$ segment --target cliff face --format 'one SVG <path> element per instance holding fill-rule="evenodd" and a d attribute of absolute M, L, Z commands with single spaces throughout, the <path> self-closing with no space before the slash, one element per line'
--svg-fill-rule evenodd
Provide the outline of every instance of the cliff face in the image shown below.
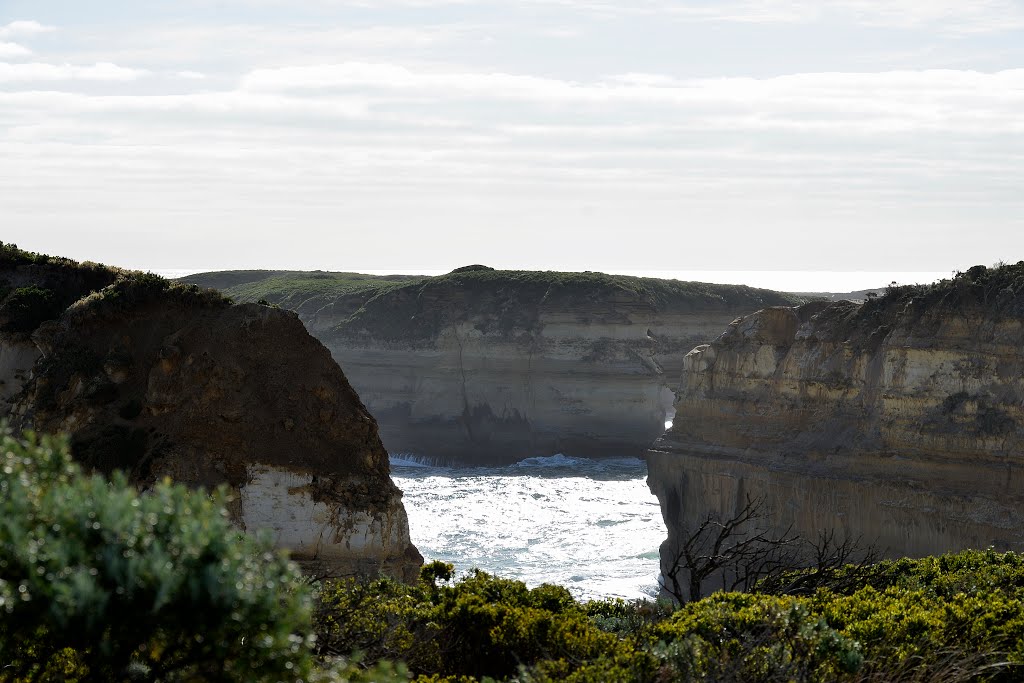
<path fill-rule="evenodd" d="M 597 313 L 582 323 L 571 313 L 555 311 L 540 314 L 537 327 L 494 334 L 481 329 L 480 318 L 474 315 L 446 326 L 428 340 L 408 344 L 324 330 L 322 338 L 348 373 L 380 425 L 382 437 L 391 453 L 409 453 L 468 462 L 513 461 L 537 455 L 621 456 L 640 455 L 664 431 L 665 421 L 671 414 L 673 395 L 668 386 L 684 354 L 659 353 L 659 335 L 671 342 L 692 347 L 704 326 L 721 327 L 734 317 L 731 313 L 710 313 L 660 318 L 654 313 L 621 307 L 610 321 L 607 313 Z M 667 335 L 685 335 L 682 342 Z"/>
<path fill-rule="evenodd" d="M 106 473 L 119 468 L 141 487 L 166 476 L 190 486 L 227 486 L 233 495 L 232 517 L 245 531 L 269 531 L 278 546 L 290 549 L 292 557 L 317 573 L 340 575 L 381 572 L 411 581 L 417 574 L 421 559 L 411 542 L 401 494 L 390 479 L 388 460 L 375 423 L 324 346 L 310 336 L 294 313 L 255 304 L 233 306 L 216 293 L 175 286 L 150 275 L 120 274 L 111 285 L 74 303 L 55 319 L 42 323 L 29 334 L 34 350 L 10 365 L 23 367 L 36 355 L 19 392 L 10 399 L 10 416 L 15 426 L 72 434 L 72 454 L 86 466 Z M 24 336 L 8 334 L 2 346 L 15 356 L 27 347 Z"/>
<path fill-rule="evenodd" d="M 974 269 L 953 280 L 928 287 L 905 287 L 862 305 L 845 302 L 767 309 L 735 321 L 715 342 L 695 348 L 684 360 L 674 426 L 649 452 L 649 484 L 661 503 L 670 536 L 661 550 L 665 565 L 682 537 L 709 513 L 730 518 L 748 497 L 763 499 L 777 530 L 788 528 L 810 539 L 829 529 L 895 556 L 917 556 L 967 548 L 1024 549 L 1024 327 L 1024 263 L 998 270 Z"/>
<path fill-rule="evenodd" d="M 380 425 L 383 442 L 391 453 L 413 453 L 435 459 L 480 463 L 503 462 L 558 453 L 587 456 L 642 454 L 664 431 L 683 357 L 696 344 L 711 338 L 738 315 L 769 304 L 793 301 L 778 293 L 747 288 L 580 273 L 497 271 L 480 267 L 435 278 L 382 282 L 367 292 L 365 281 L 338 277 L 333 293 L 324 283 L 329 274 L 310 275 L 303 290 L 294 275 L 264 281 L 261 289 L 243 286 L 226 290 L 234 295 L 262 296 L 295 307 L 311 332 L 327 345 Z"/>

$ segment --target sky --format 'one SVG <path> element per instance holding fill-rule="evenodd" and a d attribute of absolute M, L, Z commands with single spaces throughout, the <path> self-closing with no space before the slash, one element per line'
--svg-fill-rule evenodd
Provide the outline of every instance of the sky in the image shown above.
<path fill-rule="evenodd" d="M 435 272 L 474 262 L 499 267 L 626 272 L 730 271 L 944 272 L 1024 258 L 1024 0 L 287 0 L 0 0 L 0 239 L 32 250 L 142 269 L 275 268 Z"/>

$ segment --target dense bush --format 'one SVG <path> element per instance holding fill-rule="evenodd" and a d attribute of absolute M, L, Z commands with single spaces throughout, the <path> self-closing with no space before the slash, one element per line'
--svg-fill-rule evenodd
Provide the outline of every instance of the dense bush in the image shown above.
<path fill-rule="evenodd" d="M 65 441 L 47 437 L 16 439 L 5 433 L 0 441 L 0 657 L 0 680 L 176 680 L 271 681 L 307 679 L 311 671 L 310 602 L 294 566 L 260 542 L 232 528 L 219 497 L 163 483 L 141 496 L 120 477 L 84 476 L 70 460 Z"/>
<path fill-rule="evenodd" d="M 992 267 L 977 266 L 930 284 L 890 285 L 883 296 L 869 298 L 861 305 L 845 302 L 837 302 L 818 314 L 817 332 L 824 338 L 839 342 L 847 341 L 856 347 L 876 349 L 889 334 L 898 328 L 913 329 L 919 334 L 936 333 L 943 320 L 952 316 L 979 316 L 991 320 L 1024 317 L 1024 260 L 1015 264 L 998 264 Z"/>
<path fill-rule="evenodd" d="M 7 332 L 24 333 L 31 332 L 43 322 L 58 317 L 63 309 L 63 306 L 54 292 L 48 289 L 32 285 L 13 290 L 0 307 L 0 318 L 4 318 L 3 330 Z"/>
<path fill-rule="evenodd" d="M 417 586 L 407 586 L 385 579 L 367 585 L 351 581 L 333 582 L 323 589 L 316 618 L 321 652 L 327 654 L 361 651 L 370 659 L 404 660 L 415 674 L 458 678 L 509 677 L 521 667 L 544 661 L 582 662 L 610 655 L 632 655 L 617 635 L 601 630 L 564 588 L 548 585 L 529 590 L 522 582 L 497 578 L 477 570 L 454 584 L 442 578 L 450 575 L 450 566 L 434 563 L 424 568 L 424 578 Z M 568 664 L 567 673 L 576 667 Z"/>
<path fill-rule="evenodd" d="M 1012 553 L 970 551 L 941 557 L 880 562 L 869 571 L 859 564 L 836 570 L 835 580 L 809 595 L 771 595 L 759 593 L 718 593 L 675 610 L 658 603 L 609 600 L 579 604 L 561 588 L 546 585 L 531 590 L 519 582 L 499 579 L 478 571 L 452 583 L 448 565 L 427 565 L 420 585 L 404 586 L 385 579 L 369 584 L 336 581 L 322 591 L 316 619 L 322 653 L 363 651 L 366 661 L 405 660 L 418 681 L 470 681 L 491 678 L 537 683 L 576 682 L 745 681 L 768 683 L 796 681 L 1019 681 L 1024 652 L 1024 558 Z"/>
<path fill-rule="evenodd" d="M 689 680 L 734 681 L 790 681 L 835 680 L 859 670 L 864 660 L 858 642 L 839 633 L 822 617 L 812 613 L 800 598 L 737 593 L 718 593 L 706 599 L 687 604 L 658 630 L 665 644 L 660 651 L 679 676 Z"/>
<path fill-rule="evenodd" d="M 73 315 L 80 317 L 101 317 L 122 316 L 148 304 L 158 302 L 162 307 L 177 306 L 190 306 L 204 308 L 219 308 L 232 304 L 231 299 L 214 290 L 204 290 L 195 285 L 185 285 L 174 283 L 156 274 L 147 272 L 127 272 L 110 285 L 94 292 L 76 303 L 71 311 Z"/>

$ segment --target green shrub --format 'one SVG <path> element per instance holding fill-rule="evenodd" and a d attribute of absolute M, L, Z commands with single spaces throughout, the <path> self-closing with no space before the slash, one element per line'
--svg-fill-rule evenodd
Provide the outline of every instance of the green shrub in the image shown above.
<path fill-rule="evenodd" d="M 232 528 L 223 507 L 223 497 L 162 483 L 141 496 L 118 474 L 109 481 L 99 476 L 85 476 L 70 460 L 65 440 L 28 434 L 18 440 L 6 432 L 0 440 L 0 651 L 0 680 L 158 680 L 261 681 L 306 680 L 311 671 L 310 602 L 294 566 L 263 543 Z"/>
<path fill-rule="evenodd" d="M 63 309 L 54 292 L 48 289 L 32 285 L 16 289 L 8 296 L 0 309 L 0 316 L 6 319 L 3 327 L 3 331 L 18 333 L 29 333 L 38 327 L 42 322 L 58 318 Z"/>
<path fill-rule="evenodd" d="M 738 593 L 718 593 L 703 600 L 687 604 L 659 628 L 664 644 L 656 651 L 677 675 L 688 680 L 746 681 L 836 680 L 840 675 L 856 672 L 864 662 L 859 644 L 853 639 L 839 633 L 822 617 L 813 613 L 800 598 Z"/>
<path fill-rule="evenodd" d="M 530 590 L 522 582 L 497 578 L 478 570 L 450 585 L 451 566 L 435 562 L 424 567 L 424 579 L 416 586 L 407 586 L 385 579 L 363 585 L 353 581 L 332 582 L 322 589 L 316 617 L 318 642 L 322 655 L 361 651 L 371 663 L 382 659 L 403 660 L 415 674 L 455 679 L 512 676 L 522 667 L 545 662 L 563 678 L 587 661 L 608 658 L 628 659 L 633 649 L 614 634 L 601 630 L 564 588 L 546 585 Z"/>

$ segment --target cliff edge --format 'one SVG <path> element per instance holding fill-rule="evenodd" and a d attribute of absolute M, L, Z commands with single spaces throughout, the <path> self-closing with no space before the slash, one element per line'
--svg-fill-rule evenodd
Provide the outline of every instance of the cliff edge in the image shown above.
<path fill-rule="evenodd" d="M 934 285 L 894 287 L 884 296 L 864 302 L 811 303 L 798 308 L 772 307 L 735 321 L 716 341 L 693 349 L 684 360 L 673 428 L 655 444 L 648 456 L 650 487 L 660 500 L 670 537 L 662 547 L 663 570 L 684 536 L 709 513 L 729 519 L 749 497 L 762 499 L 778 531 L 787 528 L 811 540 L 827 530 L 872 545 L 891 556 L 921 556 L 968 548 L 1024 549 L 1024 264 L 991 269 L 977 267 Z"/>
<path fill-rule="evenodd" d="M 234 305 L 218 293 L 169 283 L 161 278 L 20 252 L 5 244 L 0 265 L 0 282 L 7 282 L 0 310 L 0 358 L 7 359 L 3 376 L 9 418 L 16 427 L 71 434 L 73 456 L 85 466 L 103 472 L 121 469 L 141 488 L 166 476 L 190 486 L 227 486 L 233 494 L 232 519 L 246 531 L 266 531 L 298 561 L 315 573 L 337 575 L 383 573 L 408 580 L 414 579 L 422 560 L 410 541 L 407 518 L 374 422 L 326 348 L 309 335 L 294 313 L 256 304 Z M 32 316 L 10 303 L 34 289 Z"/>

